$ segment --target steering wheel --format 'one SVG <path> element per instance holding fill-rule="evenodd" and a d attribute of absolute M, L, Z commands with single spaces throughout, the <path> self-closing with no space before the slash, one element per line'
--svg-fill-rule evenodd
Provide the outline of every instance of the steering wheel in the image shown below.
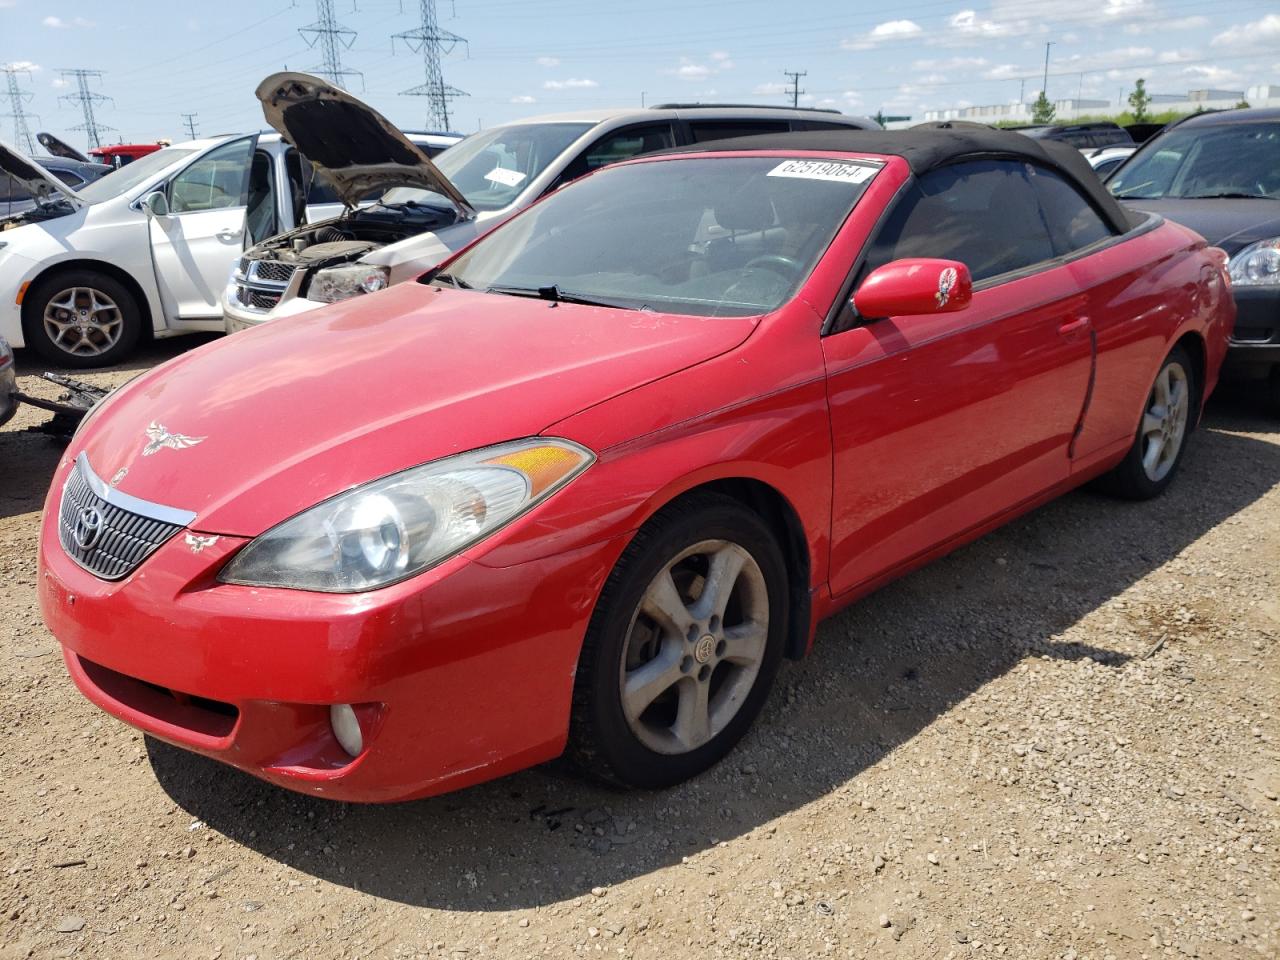
<path fill-rule="evenodd" d="M 753 258 L 744 265 L 743 270 L 749 270 L 755 267 L 764 267 L 782 275 L 787 279 L 791 279 L 803 272 L 801 265 L 791 258 L 778 254 L 764 254 Z"/>

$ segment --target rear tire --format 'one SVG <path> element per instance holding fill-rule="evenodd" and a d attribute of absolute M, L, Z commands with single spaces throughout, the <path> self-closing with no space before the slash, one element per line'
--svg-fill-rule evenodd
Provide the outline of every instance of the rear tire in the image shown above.
<path fill-rule="evenodd" d="M 1186 448 L 1186 442 L 1199 416 L 1199 387 L 1190 355 L 1180 346 L 1176 346 L 1165 359 L 1148 396 L 1133 445 L 1121 463 L 1099 479 L 1098 486 L 1106 492 L 1125 499 L 1144 500 L 1156 497 L 1171 483 L 1178 470 Z"/>
<path fill-rule="evenodd" d="M 81 369 L 113 365 L 125 359 L 135 348 L 142 334 L 144 316 L 135 296 L 125 285 L 107 274 L 88 269 L 77 269 L 55 273 L 42 279 L 28 290 L 23 303 L 23 327 L 26 344 L 55 366 Z"/>
<path fill-rule="evenodd" d="M 733 498 L 700 492 L 663 509 L 637 533 L 608 578 L 590 623 L 576 674 L 567 758 L 582 771 L 615 786 L 653 788 L 672 786 L 700 773 L 722 759 L 743 736 L 764 705 L 781 659 L 787 627 L 789 594 L 785 561 L 774 535 L 762 519 Z"/>

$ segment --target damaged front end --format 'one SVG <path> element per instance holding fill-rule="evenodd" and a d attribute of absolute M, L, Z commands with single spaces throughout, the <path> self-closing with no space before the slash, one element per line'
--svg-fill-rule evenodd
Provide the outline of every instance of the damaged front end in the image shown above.
<path fill-rule="evenodd" d="M 267 240 L 245 252 L 232 275 L 227 299 L 242 309 L 264 312 L 274 309 L 281 301 L 301 297 L 326 304 L 382 289 L 388 285 L 387 267 L 355 261 L 385 245 L 453 225 L 461 219 L 461 213 L 450 204 L 433 205 L 412 201 L 389 205 L 376 204 L 315 225 L 306 226 Z"/>

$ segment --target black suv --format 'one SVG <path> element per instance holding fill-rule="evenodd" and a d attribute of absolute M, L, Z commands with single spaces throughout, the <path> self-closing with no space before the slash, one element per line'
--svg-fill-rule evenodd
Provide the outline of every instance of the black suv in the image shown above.
<path fill-rule="evenodd" d="M 1194 115 L 1166 128 L 1141 147 L 1106 183 L 1111 192 L 1129 206 L 1160 214 L 1191 228 L 1228 253 L 1233 291 L 1238 309 L 1227 370 L 1269 380 L 1273 402 L 1280 412 L 1280 108 L 1230 110 Z"/>
<path fill-rule="evenodd" d="M 1035 125 L 1007 127 L 1034 139 L 1044 139 L 1060 141 L 1080 149 L 1100 147 L 1133 145 L 1134 141 L 1128 131 L 1112 122 L 1095 122 L 1067 125 Z"/>

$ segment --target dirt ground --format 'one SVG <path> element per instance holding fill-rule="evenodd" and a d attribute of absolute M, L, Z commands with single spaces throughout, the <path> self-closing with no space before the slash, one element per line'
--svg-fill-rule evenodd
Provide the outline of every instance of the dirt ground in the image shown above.
<path fill-rule="evenodd" d="M 1176 484 L 1162 500 L 1134 506 L 1080 491 L 881 591 L 823 626 L 810 659 L 785 666 L 765 714 L 737 751 L 710 774 L 669 792 L 616 794 L 544 768 L 426 802 L 366 808 L 302 798 L 143 737 L 90 706 L 74 689 L 36 607 L 34 554 L 39 513 L 59 447 L 24 429 L 46 415 L 26 411 L 0 435 L 0 957 L 314 958 L 515 957 L 756 958 L 1232 958 L 1280 956 L 1280 723 L 1280 422 L 1262 417 L 1247 392 L 1216 397 Z M 85 377 L 114 384 L 192 344 L 157 344 L 129 369 Z M 34 358 L 20 358 L 21 386 L 39 390 Z"/>

